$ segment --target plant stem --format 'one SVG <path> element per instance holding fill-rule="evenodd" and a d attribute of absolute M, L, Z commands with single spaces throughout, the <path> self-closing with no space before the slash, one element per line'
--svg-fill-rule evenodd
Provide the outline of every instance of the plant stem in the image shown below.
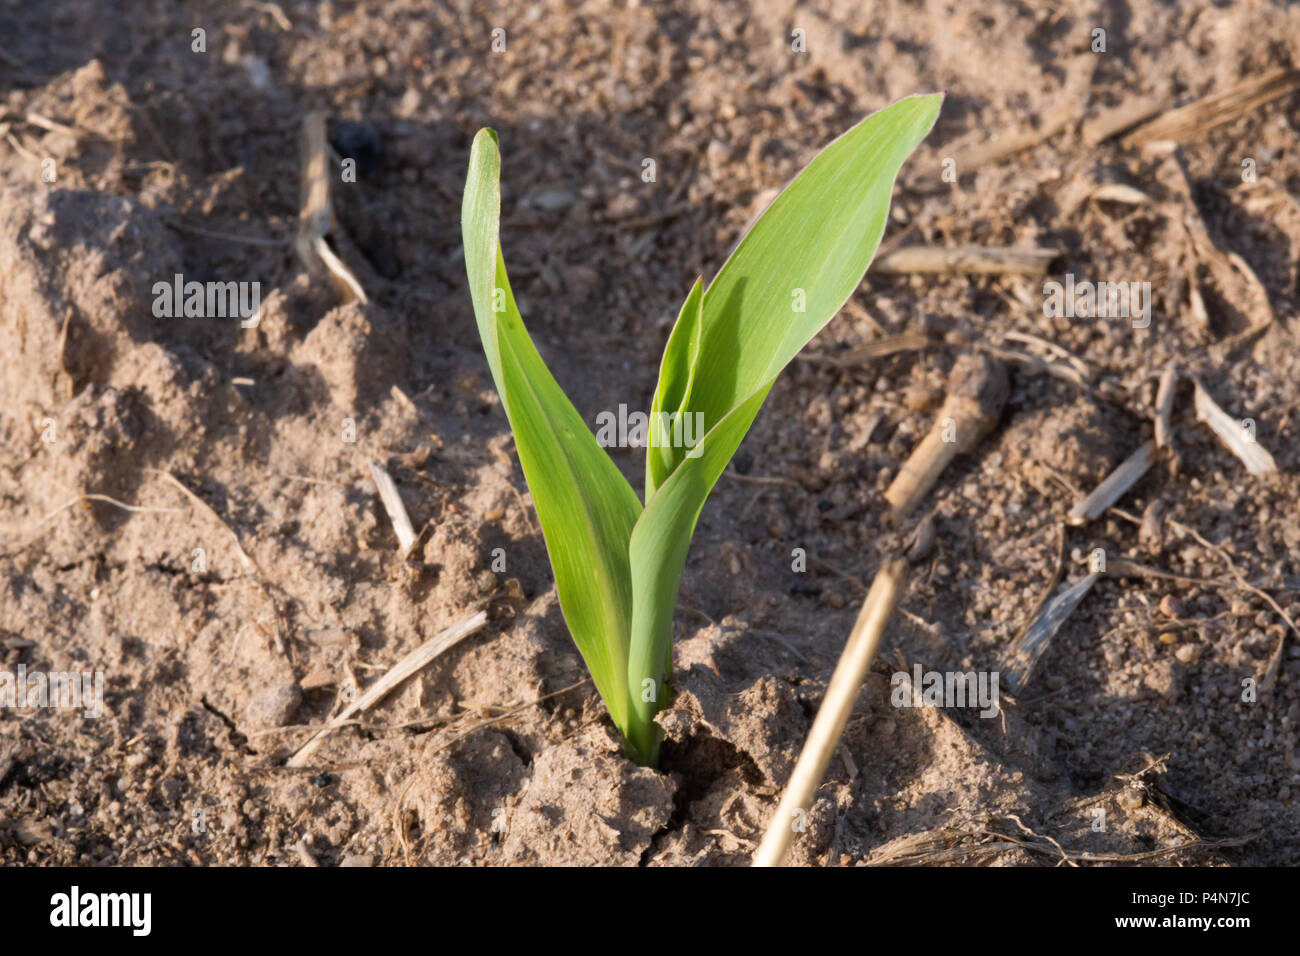
<path fill-rule="evenodd" d="M 652 720 L 646 723 L 637 722 L 629 726 L 624 737 L 624 749 L 628 757 L 639 765 L 654 768 L 658 765 L 659 747 L 662 734 L 658 725 Z"/>

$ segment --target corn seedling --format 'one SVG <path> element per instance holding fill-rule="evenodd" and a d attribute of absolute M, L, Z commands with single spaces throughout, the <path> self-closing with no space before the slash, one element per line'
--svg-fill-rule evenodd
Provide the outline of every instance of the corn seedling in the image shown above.
<path fill-rule="evenodd" d="M 894 182 L 902 164 L 931 128 L 939 113 L 942 95 L 908 97 L 866 118 L 823 149 L 755 221 L 706 290 L 697 279 L 668 338 L 648 419 L 644 504 L 548 370 L 525 327 L 510 288 L 500 244 L 500 153 L 496 132 L 482 129 L 473 140 L 462 211 L 465 260 L 476 319 L 492 375 L 514 434 L 521 465 L 542 527 L 565 620 L 632 759 L 643 764 L 656 763 L 660 733 L 653 717 L 668 702 L 664 683 L 671 674 L 672 617 L 689 544 L 704 502 L 749 428 L 779 373 L 842 306 L 859 284 L 883 236 Z M 698 423 L 693 442 L 674 441 L 683 421 Z"/>

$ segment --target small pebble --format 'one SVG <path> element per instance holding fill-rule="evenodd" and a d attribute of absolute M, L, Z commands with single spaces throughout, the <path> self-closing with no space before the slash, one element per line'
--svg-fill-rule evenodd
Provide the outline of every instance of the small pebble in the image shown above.
<path fill-rule="evenodd" d="M 1123 789 L 1117 796 L 1117 802 L 1121 808 L 1128 811 L 1132 811 L 1140 808 L 1144 802 L 1144 795 L 1141 789 L 1136 787 L 1128 786 Z"/>

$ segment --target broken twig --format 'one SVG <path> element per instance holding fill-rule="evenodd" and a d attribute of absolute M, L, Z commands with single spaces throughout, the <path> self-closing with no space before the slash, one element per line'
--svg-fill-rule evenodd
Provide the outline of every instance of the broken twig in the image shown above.
<path fill-rule="evenodd" d="M 1147 440 L 1117 468 L 1100 483 L 1094 491 L 1076 503 L 1067 517 L 1067 523 L 1076 526 L 1098 518 L 1143 477 L 1155 459 L 1155 441 Z"/>
<path fill-rule="evenodd" d="M 1251 475 L 1259 475 L 1277 472 L 1276 464 L 1270 453 L 1256 441 L 1254 422 L 1250 419 L 1239 421 L 1233 419 L 1212 399 L 1199 380 L 1193 377 L 1194 393 L 1194 404 L 1198 421 L 1205 423 L 1233 454 L 1241 460 Z"/>
<path fill-rule="evenodd" d="M 382 503 L 390 519 L 399 542 L 402 557 L 406 556 L 416 541 L 417 536 L 393 479 L 384 467 L 376 462 L 370 461 L 369 465 L 372 477 L 375 482 Z"/>

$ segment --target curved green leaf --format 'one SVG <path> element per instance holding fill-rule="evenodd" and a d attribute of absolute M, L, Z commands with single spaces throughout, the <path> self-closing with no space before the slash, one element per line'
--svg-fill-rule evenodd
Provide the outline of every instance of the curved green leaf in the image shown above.
<path fill-rule="evenodd" d="M 942 102 L 942 95 L 908 97 L 864 119 L 821 151 L 755 222 L 704 293 L 699 314 L 699 341 L 690 370 L 692 385 L 681 412 L 702 414 L 705 427 L 703 447 L 670 449 L 670 454 L 648 459 L 647 487 L 656 487 L 631 536 L 633 606 L 628 681 L 631 714 L 629 745 L 638 758 L 653 761 L 659 733 L 651 718 L 667 702 L 663 689 L 677 589 L 696 522 L 710 491 L 746 433 L 782 367 L 829 321 L 858 286 L 875 253 L 887 222 L 893 184 L 902 164 L 933 126 Z M 666 356 L 656 397 L 671 395 L 681 366 L 681 355 Z M 685 348 L 676 341 L 696 338 L 672 332 L 666 352 Z M 689 321 L 693 310 L 684 307 L 679 322 Z"/>
<path fill-rule="evenodd" d="M 833 317 L 857 288 L 878 246 L 886 224 L 893 184 L 903 163 L 935 123 L 942 101 L 942 94 L 907 97 L 865 118 L 824 148 L 773 201 L 744 236 L 703 295 L 695 386 L 687 411 L 703 413 L 705 433 L 784 368 L 812 337 Z M 674 450 L 669 474 L 686 454 L 680 447 Z M 666 385 L 662 377 L 655 395 Z"/>
<path fill-rule="evenodd" d="M 518 454 L 541 524 L 565 620 L 617 727 L 627 726 L 627 656 L 632 599 L 628 544 L 641 505 L 634 491 L 599 443 L 551 374 L 527 332 L 514 300 L 499 247 L 500 187 L 500 156 L 494 131 L 482 129 L 473 142 L 462 212 L 462 226 L 467 273 L 477 323 L 492 374 L 515 437 Z"/>
<path fill-rule="evenodd" d="M 628 735 L 628 751 L 642 763 L 652 764 L 656 761 L 659 731 L 652 718 L 666 703 L 665 678 L 671 667 L 671 627 L 681 576 L 697 520 L 707 497 L 751 425 L 773 384 L 769 382 L 739 405 L 701 439 L 692 452 L 698 454 L 681 465 L 657 491 L 632 532 L 630 548 L 634 593 L 629 660 L 630 721 Z"/>
<path fill-rule="evenodd" d="M 701 340 L 703 291 L 702 278 L 697 278 L 683 305 L 665 348 L 657 387 L 652 401 L 648 437 L 646 484 L 646 500 L 650 499 L 661 482 L 665 480 L 676 463 L 671 444 L 671 418 L 665 419 L 662 413 L 680 417 L 688 405 L 695 379 Z"/>

